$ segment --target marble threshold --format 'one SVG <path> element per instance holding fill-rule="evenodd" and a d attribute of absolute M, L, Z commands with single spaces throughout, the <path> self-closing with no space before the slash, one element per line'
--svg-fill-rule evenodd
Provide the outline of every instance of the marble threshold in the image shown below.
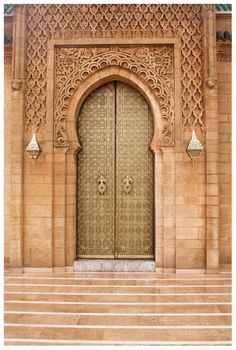
<path fill-rule="evenodd" d="M 73 268 L 74 272 L 80 271 L 84 271 L 95 272 L 93 271 L 102 272 L 131 272 L 155 272 L 155 261 L 143 260 L 139 260 L 105 259 L 79 259 L 74 262 Z"/>

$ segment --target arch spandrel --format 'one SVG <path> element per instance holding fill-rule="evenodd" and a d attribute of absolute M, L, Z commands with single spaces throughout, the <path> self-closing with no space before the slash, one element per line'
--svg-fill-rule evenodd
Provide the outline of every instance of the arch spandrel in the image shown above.
<path fill-rule="evenodd" d="M 153 151 L 160 145 L 161 136 L 162 134 L 163 124 L 162 117 L 159 105 L 156 97 L 151 89 L 145 85 L 141 79 L 134 73 L 128 71 L 119 67 L 109 67 L 107 68 L 95 73 L 85 80 L 76 91 L 73 96 L 68 107 L 66 118 L 66 128 L 68 132 L 68 140 L 69 144 L 77 144 L 80 149 L 80 144 L 78 138 L 76 128 L 77 123 L 77 119 L 82 105 L 85 100 L 90 94 L 94 90 L 101 85 L 107 83 L 111 81 L 117 80 L 128 84 L 132 86 L 138 90 L 146 99 L 152 111 L 153 116 L 154 120 L 154 131 L 152 140 L 150 146 Z"/>
<path fill-rule="evenodd" d="M 164 50 L 169 59 L 164 59 L 162 68 L 159 61 L 158 65 L 155 63 L 148 65 L 140 59 L 140 55 L 133 49 L 130 54 L 127 50 L 117 48 L 103 51 L 100 54 L 88 56 L 88 49 L 86 49 L 86 54 L 82 51 L 78 53 L 75 48 L 64 48 L 60 51 L 56 53 L 57 71 L 63 73 L 58 76 L 56 83 L 57 89 L 55 99 L 55 146 L 65 146 L 72 142 L 78 142 L 75 130 L 75 115 L 77 116 L 81 105 L 85 99 L 95 88 L 104 83 L 114 80 L 120 80 L 136 88 L 147 100 L 153 113 L 154 121 L 154 132 L 153 139 L 150 146 L 154 150 L 158 145 L 169 146 L 173 145 L 174 139 L 174 84 L 173 69 L 172 65 L 173 61 L 173 51 L 171 46 L 159 47 L 152 48 L 152 56 L 156 55 L 155 60 L 161 59 Z M 74 63 L 72 58 L 75 54 L 79 55 L 83 64 Z M 61 78 L 68 76 L 66 82 Z M 80 56 L 85 55 L 84 60 Z"/>

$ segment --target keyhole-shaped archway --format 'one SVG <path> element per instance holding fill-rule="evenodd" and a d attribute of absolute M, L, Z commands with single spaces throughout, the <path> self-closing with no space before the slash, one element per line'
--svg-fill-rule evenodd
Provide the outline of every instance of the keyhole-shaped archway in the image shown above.
<path fill-rule="evenodd" d="M 66 198 L 71 201 L 67 195 L 67 193 L 71 193 L 72 185 L 74 189 L 73 194 L 74 198 L 73 202 L 76 202 L 76 198 L 77 154 L 81 147 L 78 137 L 77 130 L 77 120 L 82 106 L 87 97 L 98 87 L 106 83 L 116 80 L 127 84 L 138 90 L 146 100 L 152 113 L 153 119 L 153 136 L 150 143 L 150 147 L 154 154 L 154 242 L 155 240 L 154 253 L 156 266 L 161 266 L 162 262 L 162 251 L 159 246 L 161 246 L 162 228 L 162 155 L 160 144 L 162 135 L 163 125 L 162 117 L 159 104 L 156 96 L 147 83 L 136 74 L 120 67 L 110 66 L 94 73 L 82 82 L 72 97 L 67 111 L 66 120 L 66 127 L 68 136 L 69 148 L 66 154 L 67 159 L 66 174 L 70 175 L 70 180 L 66 184 Z M 72 234 L 67 240 L 67 232 L 66 234 L 66 240 L 70 246 L 71 252 L 68 261 L 68 265 L 71 264 L 71 258 L 76 259 L 76 236 L 77 210 L 75 204 L 72 211 L 70 210 L 71 219 L 66 215 L 68 222 L 67 231 L 71 229 Z M 160 235 L 157 241 L 158 232 Z M 73 178 L 71 176 L 73 172 Z"/>

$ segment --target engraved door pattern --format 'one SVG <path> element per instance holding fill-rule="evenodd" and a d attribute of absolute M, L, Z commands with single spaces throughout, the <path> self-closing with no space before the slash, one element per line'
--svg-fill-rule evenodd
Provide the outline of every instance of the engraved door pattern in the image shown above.
<path fill-rule="evenodd" d="M 77 208 L 77 231 L 78 239 L 77 258 L 135 258 L 146 259 L 154 257 L 154 174 L 154 164 L 153 155 L 149 147 L 153 132 L 153 118 L 149 107 L 143 96 L 135 89 L 128 85 L 118 82 L 112 82 L 100 87 L 90 94 L 83 105 L 78 120 L 78 135 L 81 145 L 81 150 L 78 155 L 78 172 L 77 189 L 78 193 Z"/>

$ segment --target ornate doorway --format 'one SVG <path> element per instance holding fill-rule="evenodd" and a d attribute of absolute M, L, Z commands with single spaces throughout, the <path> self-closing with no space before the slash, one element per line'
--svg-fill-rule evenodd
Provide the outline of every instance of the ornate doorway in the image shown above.
<path fill-rule="evenodd" d="M 104 85 L 92 92 L 82 106 L 78 120 L 78 134 L 81 146 L 78 156 L 77 195 L 77 258 L 95 258 L 154 259 L 154 157 L 150 147 L 153 134 L 153 117 L 150 109 L 144 97 L 134 88 L 123 83 L 115 81 Z"/>

